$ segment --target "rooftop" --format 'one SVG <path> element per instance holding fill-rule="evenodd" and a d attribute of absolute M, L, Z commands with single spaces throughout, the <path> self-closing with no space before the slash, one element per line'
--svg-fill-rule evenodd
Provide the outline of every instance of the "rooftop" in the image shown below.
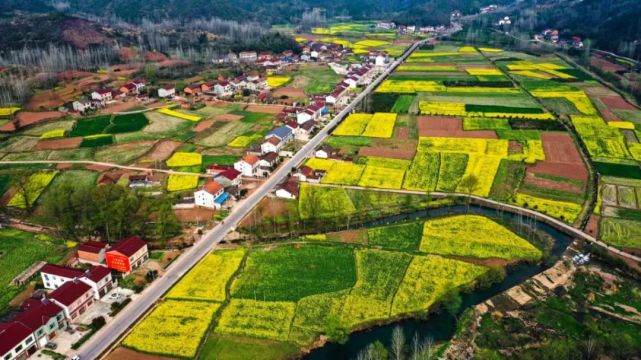
<path fill-rule="evenodd" d="M 114 245 L 108 252 L 118 252 L 126 256 L 130 256 L 134 254 L 139 250 L 145 246 L 146 246 L 146 242 L 137 236 L 132 236 L 121 240 Z"/>

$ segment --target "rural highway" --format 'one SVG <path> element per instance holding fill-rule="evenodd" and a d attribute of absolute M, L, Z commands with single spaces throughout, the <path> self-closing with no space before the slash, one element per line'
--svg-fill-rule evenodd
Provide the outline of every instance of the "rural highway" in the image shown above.
<path fill-rule="evenodd" d="M 125 332 L 131 327 L 183 276 L 222 241 L 227 233 L 235 229 L 238 224 L 273 188 L 284 180 L 296 166 L 304 161 L 327 137 L 330 131 L 337 125 L 400 64 L 420 45 L 426 40 L 422 40 L 413 44 L 406 52 L 358 95 L 350 104 L 337 115 L 313 138 L 305 145 L 291 158 L 283 163 L 267 180 L 250 195 L 235 206 L 226 219 L 208 232 L 197 242 L 170 265 L 164 276 L 156 280 L 149 286 L 133 301 L 128 305 L 111 321 L 101 329 L 83 345 L 77 353 L 81 359 L 100 359 Z"/>

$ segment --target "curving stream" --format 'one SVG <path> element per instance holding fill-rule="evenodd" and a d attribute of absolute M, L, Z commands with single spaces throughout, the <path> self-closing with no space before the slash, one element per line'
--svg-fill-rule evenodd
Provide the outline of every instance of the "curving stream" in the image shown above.
<path fill-rule="evenodd" d="M 422 210 L 416 212 L 391 216 L 367 223 L 362 226 L 371 227 L 407 221 L 433 218 L 466 213 L 482 215 L 490 217 L 525 238 L 530 238 L 525 235 L 533 230 L 550 237 L 555 240 L 549 255 L 542 264 L 522 264 L 508 267 L 506 276 L 504 280 L 487 289 L 480 289 L 468 294 L 462 294 L 462 301 L 461 312 L 469 307 L 474 306 L 514 286 L 519 284 L 552 266 L 558 259 L 572 241 L 572 237 L 545 223 L 511 213 L 504 212 L 500 213 L 495 210 L 471 204 L 468 209 L 463 204 L 439 208 Z M 417 334 L 421 340 L 430 337 L 436 342 L 446 341 L 452 338 L 456 329 L 455 319 L 445 311 L 431 314 L 425 319 L 408 319 L 350 334 L 346 343 L 328 343 L 324 346 L 315 350 L 302 358 L 308 360 L 352 359 L 356 358 L 359 352 L 375 341 L 379 341 L 389 348 L 391 340 L 393 329 L 399 325 L 403 331 L 408 342 Z M 519 225 L 520 220 L 528 225 L 524 226 Z"/>

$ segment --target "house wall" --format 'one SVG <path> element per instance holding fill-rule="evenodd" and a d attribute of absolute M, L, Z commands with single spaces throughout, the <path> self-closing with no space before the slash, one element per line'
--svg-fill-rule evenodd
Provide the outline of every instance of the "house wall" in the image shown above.
<path fill-rule="evenodd" d="M 31 334 L 28 336 L 11 350 L 3 355 L 0 359 L 4 360 L 7 359 L 11 360 L 16 359 L 25 359 L 35 352 L 36 348 L 36 343 L 33 334 Z"/>

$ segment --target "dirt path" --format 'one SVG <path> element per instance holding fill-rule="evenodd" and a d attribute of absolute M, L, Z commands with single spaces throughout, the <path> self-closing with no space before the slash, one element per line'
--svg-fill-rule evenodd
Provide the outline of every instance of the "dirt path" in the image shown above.
<path fill-rule="evenodd" d="M 105 162 L 85 161 L 64 161 L 44 160 L 42 161 L 0 161 L 0 165 L 8 165 L 31 164 L 80 164 L 98 166 L 102 166 L 108 168 L 115 168 L 145 172 L 149 171 L 177 175 L 196 175 L 203 178 L 209 178 L 211 175 L 200 173 L 180 172 L 180 171 L 146 168 L 142 167 L 128 166 Z"/>

